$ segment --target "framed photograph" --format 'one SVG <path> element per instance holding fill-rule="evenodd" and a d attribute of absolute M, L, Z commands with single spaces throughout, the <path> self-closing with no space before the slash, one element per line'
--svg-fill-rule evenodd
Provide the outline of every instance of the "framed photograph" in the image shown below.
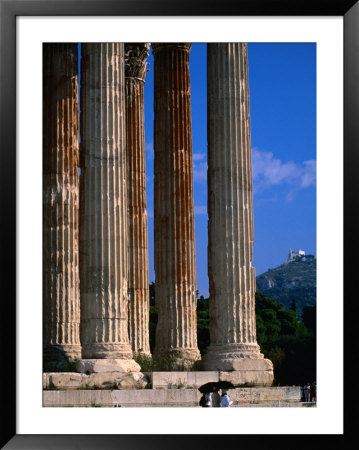
<path fill-rule="evenodd" d="M 279 448 L 296 439 L 305 445 L 326 438 L 328 448 L 338 448 L 354 426 L 353 417 L 344 416 L 344 357 L 347 377 L 354 372 L 350 358 L 355 301 L 348 302 L 348 294 L 354 295 L 354 271 L 343 273 L 344 253 L 348 264 L 356 250 L 356 231 L 359 224 L 355 214 L 356 175 L 359 165 L 357 153 L 359 108 L 359 68 L 357 43 L 359 38 L 359 6 L 356 0 L 331 3 L 305 1 L 293 4 L 283 1 L 269 3 L 261 0 L 230 2 L 151 1 L 140 0 L 38 1 L 0 0 L 1 59 L 0 144 L 4 212 L 2 254 L 7 258 L 2 272 L 5 289 L 2 333 L 5 356 L 3 413 L 2 448 L 86 448 L 155 449 L 236 446 L 271 443 Z M 321 401 L 316 408 L 232 408 L 227 415 L 207 414 L 200 408 L 44 408 L 42 402 L 42 71 L 42 42 L 179 42 L 199 43 L 220 42 L 275 43 L 315 43 L 317 70 L 317 205 L 318 315 L 318 379 Z M 339 384 L 339 394 L 333 395 L 333 384 Z M 351 240 L 343 241 L 345 231 Z M 345 322 L 345 348 L 343 318 Z"/>

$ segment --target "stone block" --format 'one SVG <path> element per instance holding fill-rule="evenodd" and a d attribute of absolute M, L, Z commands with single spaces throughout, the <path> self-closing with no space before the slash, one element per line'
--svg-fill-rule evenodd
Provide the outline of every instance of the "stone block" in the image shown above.
<path fill-rule="evenodd" d="M 238 359 L 233 359 L 232 366 L 234 371 L 240 371 L 244 370 L 255 371 L 273 371 L 273 364 L 270 360 L 266 359 L 260 359 L 240 358 L 236 358 Z"/>
<path fill-rule="evenodd" d="M 219 373 L 214 371 L 206 372 L 192 371 L 194 372 L 152 372 L 152 389 L 185 389 L 194 388 L 198 389 L 202 385 L 208 382 L 215 381 L 219 381 Z"/>
<path fill-rule="evenodd" d="M 202 370 L 211 371 L 222 371 L 227 372 L 244 370 L 273 371 L 273 365 L 271 361 L 267 359 L 262 358 L 240 357 L 235 357 L 230 353 L 226 353 L 222 351 L 217 351 L 219 352 L 212 351 L 209 358 L 205 356 L 201 362 L 199 363 Z"/>
<path fill-rule="evenodd" d="M 49 389 L 78 389 L 82 386 L 83 382 L 83 375 L 78 373 L 68 372 L 63 372 L 61 373 L 48 373 L 46 379 L 46 387 Z"/>
<path fill-rule="evenodd" d="M 105 372 L 101 373 L 93 373 L 89 375 L 76 373 L 49 373 L 43 374 L 43 389 L 51 390 L 56 389 L 68 390 L 79 389 L 144 389 L 149 384 L 149 379 L 140 372 L 132 372 L 128 373 L 120 372 Z"/>
<path fill-rule="evenodd" d="M 79 407 L 114 406 L 111 395 L 111 391 L 107 390 L 75 390 L 71 391 L 43 391 L 43 407 Z"/>
<path fill-rule="evenodd" d="M 87 376 L 87 375 L 84 376 L 83 383 L 85 386 L 97 388 L 102 389 L 141 389 L 145 388 L 149 381 L 143 374 L 139 372 L 128 373 L 110 372 L 105 373 L 94 373 Z"/>
<path fill-rule="evenodd" d="M 229 390 L 229 395 L 234 405 L 248 403 L 248 404 L 255 403 L 259 403 L 260 399 L 260 395 L 257 389 L 255 388 L 236 388 L 238 389 L 233 389 Z"/>
<path fill-rule="evenodd" d="M 247 370 L 240 370 L 242 371 L 220 372 L 219 377 L 220 381 L 227 381 L 231 382 L 234 386 L 271 386 L 273 382 L 273 371 Z"/>
<path fill-rule="evenodd" d="M 78 362 L 76 367 L 78 372 L 88 374 L 94 373 L 115 372 L 127 373 L 132 372 L 140 372 L 140 367 L 134 360 L 120 359 L 83 359 Z"/>
<path fill-rule="evenodd" d="M 262 401 L 278 401 L 283 400 L 283 391 L 282 389 L 274 388 L 267 389 L 263 388 L 259 388 L 261 389 L 258 389 L 259 396 L 259 400 Z"/>
<path fill-rule="evenodd" d="M 284 386 L 286 387 L 281 387 L 277 389 L 282 389 L 283 395 L 283 400 L 296 402 L 301 400 L 301 391 L 300 386 Z"/>
<path fill-rule="evenodd" d="M 238 388 L 229 390 L 229 394 L 234 404 L 255 403 L 268 404 L 268 402 L 284 402 L 286 403 L 290 401 L 295 402 L 300 402 L 300 396 L 296 398 L 288 395 L 288 387 L 252 387 L 250 388 Z"/>
<path fill-rule="evenodd" d="M 94 407 L 98 406 L 107 407 L 163 407 L 191 407 L 198 406 L 199 399 L 201 395 L 196 389 L 178 390 L 179 389 L 157 390 L 144 389 L 138 390 L 91 390 L 57 391 L 43 391 L 43 407 Z"/>

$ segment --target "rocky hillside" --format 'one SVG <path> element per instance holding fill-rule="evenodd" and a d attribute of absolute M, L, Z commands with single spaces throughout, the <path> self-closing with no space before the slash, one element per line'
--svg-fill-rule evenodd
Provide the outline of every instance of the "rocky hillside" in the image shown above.
<path fill-rule="evenodd" d="M 286 309 L 290 308 L 294 299 L 296 303 L 296 309 L 299 316 L 301 315 L 305 306 L 314 306 L 316 303 L 316 257 L 312 255 L 300 255 L 289 261 L 288 260 L 277 268 L 271 269 L 264 273 L 256 277 L 257 290 L 274 299 L 278 302 L 283 304 Z"/>

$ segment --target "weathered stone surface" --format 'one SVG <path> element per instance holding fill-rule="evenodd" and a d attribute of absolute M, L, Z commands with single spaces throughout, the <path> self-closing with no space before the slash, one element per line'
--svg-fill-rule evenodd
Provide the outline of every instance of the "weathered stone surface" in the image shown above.
<path fill-rule="evenodd" d="M 78 269 L 79 183 L 78 95 L 77 44 L 44 43 L 43 48 L 43 266 L 43 326 L 44 364 L 65 364 L 81 357 L 80 335 L 79 330 L 80 320 L 79 273 Z"/>
<path fill-rule="evenodd" d="M 76 373 L 46 373 L 43 382 L 43 389 L 51 390 L 56 389 L 68 390 L 77 389 L 87 389 L 91 388 L 96 389 L 145 389 L 149 382 L 149 379 L 140 372 L 104 372 L 100 373 L 93 373 L 88 375 Z"/>
<path fill-rule="evenodd" d="M 249 403 L 274 402 L 272 401 L 295 402 L 300 402 L 300 387 L 289 387 L 286 386 L 282 387 L 246 388 L 238 388 L 229 390 L 232 401 L 238 404 Z"/>
<path fill-rule="evenodd" d="M 254 357 L 260 355 L 254 351 L 248 353 L 244 352 L 243 357 L 238 357 L 238 353 L 233 352 L 229 353 L 219 352 L 215 354 L 213 351 L 212 356 L 213 359 L 201 361 L 201 367 L 210 370 L 233 371 L 244 371 L 248 370 L 251 371 L 262 370 L 269 371 L 273 372 L 273 365 L 270 360 L 258 357 Z M 218 358 L 214 358 L 215 355 Z"/>
<path fill-rule="evenodd" d="M 138 372 L 123 373 L 115 372 L 109 372 L 105 373 L 96 373 L 86 376 L 83 381 L 84 385 L 90 387 L 96 387 L 102 389 L 142 389 L 146 387 L 148 383 L 148 380 L 142 373 Z"/>
<path fill-rule="evenodd" d="M 202 363 L 203 370 L 234 370 L 238 362 L 231 363 L 231 359 L 236 360 L 244 358 L 255 359 L 264 359 L 256 340 L 255 299 L 255 269 L 251 266 L 253 241 L 253 214 L 250 121 L 248 76 L 247 45 L 243 43 L 210 43 L 207 47 L 208 143 L 208 231 L 209 235 L 208 252 L 208 265 L 210 300 L 210 344 Z M 265 384 L 268 384 L 269 374 L 264 373 Z"/>
<path fill-rule="evenodd" d="M 258 371 L 273 371 L 273 363 L 268 359 L 258 359 L 242 358 L 232 359 L 233 369 L 235 371 L 241 371 L 245 370 Z"/>
<path fill-rule="evenodd" d="M 179 389 L 198 388 L 202 385 L 208 382 L 215 381 L 219 381 L 219 372 L 200 372 L 196 371 L 194 372 L 153 372 L 151 375 L 151 383 L 153 389 Z"/>
<path fill-rule="evenodd" d="M 128 336 L 128 241 L 127 180 L 125 141 L 125 94 L 124 43 L 91 43 L 82 45 L 81 97 L 82 121 L 80 196 L 80 253 L 81 329 L 82 358 L 132 359 L 132 353 Z"/>
<path fill-rule="evenodd" d="M 282 389 L 283 396 L 283 400 L 288 401 L 300 401 L 301 397 L 301 391 L 300 387 L 296 386 L 290 386 L 292 387 L 287 387 L 284 389 Z M 281 389 L 280 387 L 277 389 Z"/>
<path fill-rule="evenodd" d="M 271 386 L 273 382 L 274 375 L 272 370 L 267 370 L 266 371 L 264 367 L 263 370 L 244 370 L 240 371 L 220 372 L 219 377 L 220 381 L 227 381 L 231 382 L 235 386 Z"/>
<path fill-rule="evenodd" d="M 81 407 L 93 407 L 97 406 L 112 407 L 140 407 L 192 407 L 197 406 L 201 395 L 198 390 L 179 390 L 175 389 L 171 390 L 153 390 L 147 389 L 137 390 L 92 390 L 64 391 L 43 391 L 43 406 L 54 407 L 66 406 Z"/>
<path fill-rule="evenodd" d="M 77 368 L 78 372 L 86 374 L 97 373 L 120 372 L 118 373 L 140 372 L 141 368 L 134 360 L 116 359 L 82 359 L 77 364 Z"/>
<path fill-rule="evenodd" d="M 101 390 L 43 391 L 43 406 L 48 407 L 92 407 L 97 406 L 112 407 L 199 407 L 199 400 L 201 395 L 197 389 L 162 389 L 158 390 L 146 389 L 133 389 L 129 390 Z M 232 407 L 300 407 L 308 405 L 315 406 L 315 403 L 311 404 L 305 404 L 299 401 L 289 401 L 285 400 L 288 387 L 281 387 L 279 388 L 265 388 L 259 391 L 258 388 L 247 388 L 230 390 L 229 393 L 233 403 Z M 296 387 L 297 392 L 300 392 L 300 387 Z"/>
<path fill-rule="evenodd" d="M 148 235 L 146 200 L 146 172 L 144 118 L 144 82 L 147 69 L 146 61 L 149 53 L 149 43 L 138 43 L 136 44 L 125 44 L 125 72 L 126 94 L 126 143 L 129 233 L 128 239 L 129 261 L 129 276 L 128 283 L 129 305 L 129 318 L 128 322 L 130 342 L 134 355 L 141 354 L 145 356 L 150 356 L 149 336 L 149 300 Z"/>
<path fill-rule="evenodd" d="M 48 373 L 46 379 L 46 389 L 79 389 L 83 384 L 84 375 L 77 373 L 72 372 L 70 373 Z"/>
<path fill-rule="evenodd" d="M 174 360 L 174 368 L 179 365 L 190 366 L 201 357 L 197 345 L 196 308 L 196 275 L 194 221 L 191 111 L 190 97 L 189 52 L 191 44 L 171 43 L 157 43 L 152 45 L 155 62 L 155 98 L 154 149 L 155 153 L 154 170 L 154 211 L 155 233 L 154 237 L 156 285 L 156 302 L 158 313 L 155 354 L 170 355 Z"/>

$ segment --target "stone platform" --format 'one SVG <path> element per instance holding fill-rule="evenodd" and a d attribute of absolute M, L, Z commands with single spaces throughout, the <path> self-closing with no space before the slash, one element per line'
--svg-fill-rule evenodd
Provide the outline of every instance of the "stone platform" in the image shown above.
<path fill-rule="evenodd" d="M 89 370 L 83 370 L 82 373 L 74 372 L 51 372 L 43 374 L 43 389 L 48 390 L 61 389 L 65 390 L 82 389 L 151 389 L 197 389 L 202 385 L 208 382 L 229 381 L 236 387 L 261 387 L 265 386 L 270 387 L 271 383 L 271 377 L 263 381 L 263 372 L 260 372 L 260 378 L 257 378 L 257 370 L 235 371 L 228 372 L 222 371 L 192 371 L 186 372 L 182 371 L 174 372 L 145 372 L 121 371 L 113 370 L 112 366 L 107 366 L 103 368 L 97 368 L 97 372 L 92 372 L 93 367 Z"/>
<path fill-rule="evenodd" d="M 316 406 L 312 404 L 301 403 L 301 391 L 299 386 L 285 387 L 247 386 L 241 385 L 240 375 L 235 372 L 195 371 L 191 372 L 153 372 L 149 373 L 129 372 L 65 373 L 43 373 L 43 407 L 50 407 L 190 407 L 198 407 L 201 394 L 198 389 L 202 385 L 211 381 L 230 380 L 237 387 L 228 391 L 234 407 L 289 407 Z"/>
<path fill-rule="evenodd" d="M 43 406 L 46 407 L 199 407 L 200 392 L 196 389 L 186 389 L 152 389 L 110 390 L 56 390 L 52 391 L 48 390 L 43 390 Z M 315 406 L 315 403 L 306 403 L 300 402 L 300 387 L 291 387 L 253 388 L 237 388 L 229 391 L 230 397 L 233 402 L 232 407 L 292 407 Z"/>

